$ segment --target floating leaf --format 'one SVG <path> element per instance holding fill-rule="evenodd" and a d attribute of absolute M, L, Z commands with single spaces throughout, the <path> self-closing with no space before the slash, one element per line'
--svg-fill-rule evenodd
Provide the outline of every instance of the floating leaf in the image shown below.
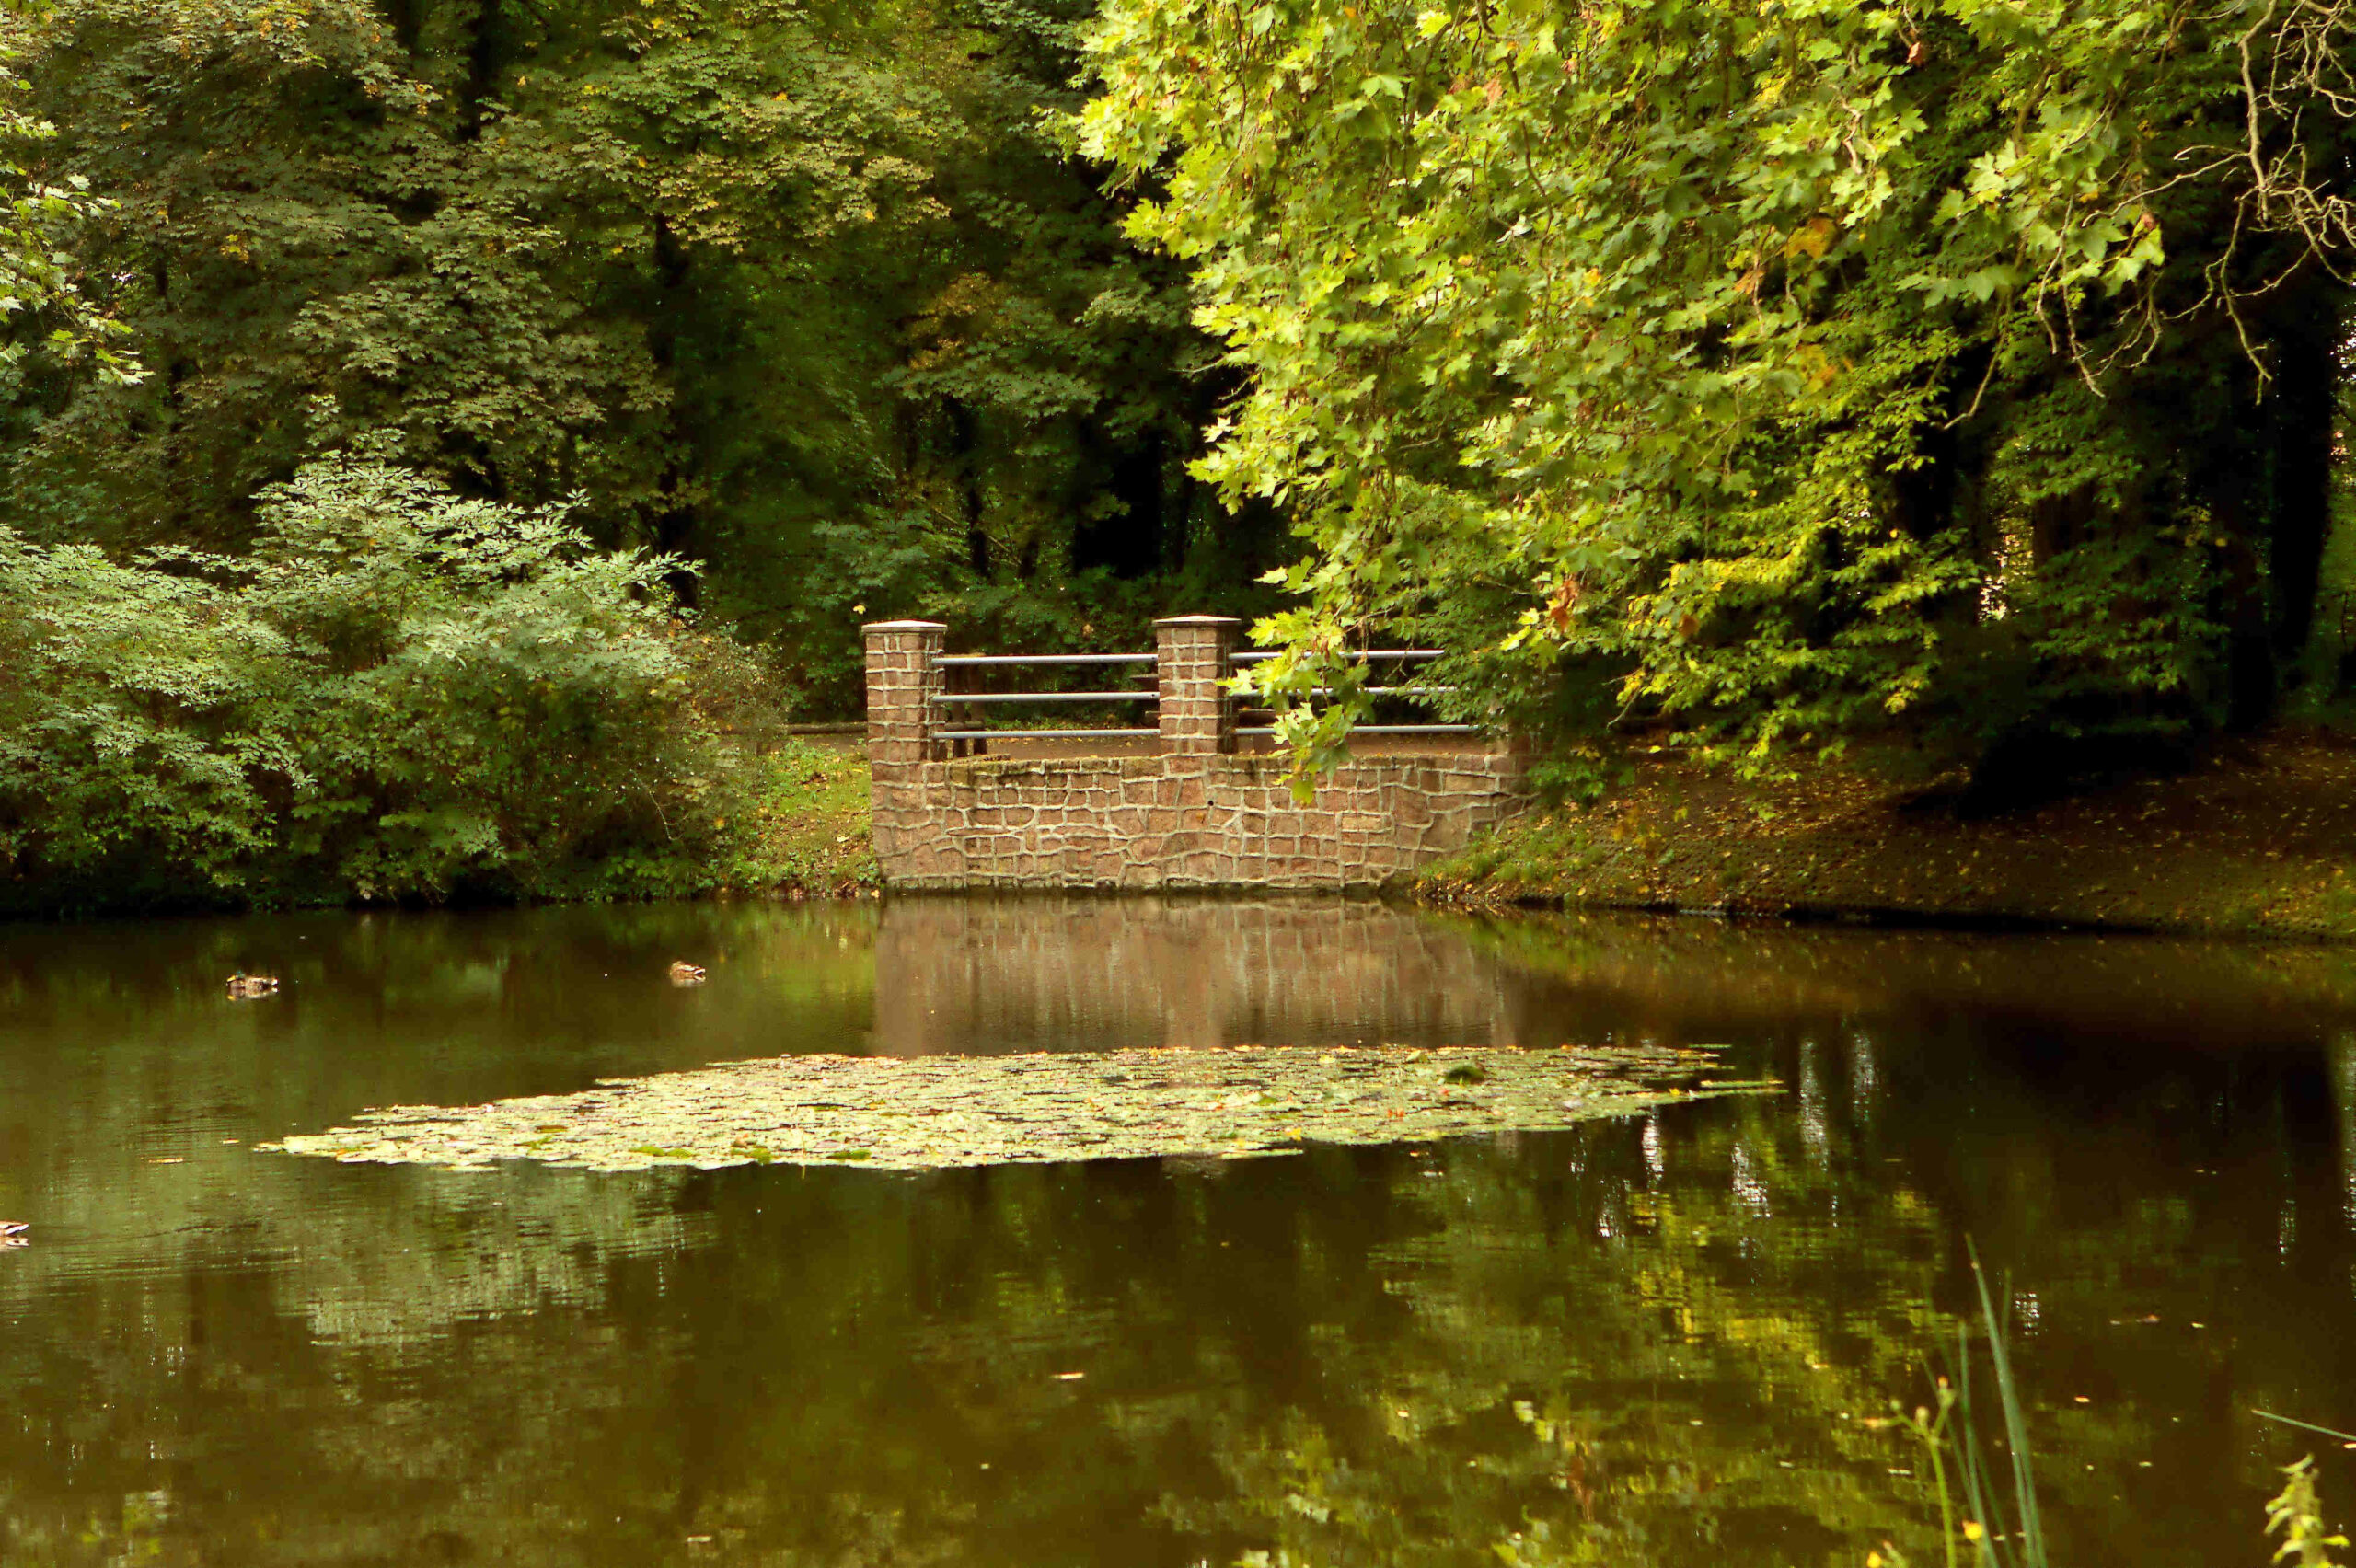
<path fill-rule="evenodd" d="M 892 1170 L 1185 1155 L 1239 1158 L 1297 1151 L 1304 1142 L 1363 1145 L 1490 1132 L 1559 1128 L 1706 1093 L 1762 1090 L 1767 1084 L 1704 1079 L 1719 1059 L 1711 1050 L 1637 1046 L 1528 1050 L 1496 1047 L 1245 1047 L 895 1059 L 802 1055 L 604 1083 L 582 1094 L 514 1100 L 473 1107 L 398 1107 L 367 1113 L 355 1124 L 263 1147 L 341 1160 L 478 1168 L 509 1158 L 598 1170 L 846 1162 Z"/>

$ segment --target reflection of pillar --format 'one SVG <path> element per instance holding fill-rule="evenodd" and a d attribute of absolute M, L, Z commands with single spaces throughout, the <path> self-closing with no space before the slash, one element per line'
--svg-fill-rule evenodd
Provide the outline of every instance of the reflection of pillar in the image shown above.
<path fill-rule="evenodd" d="M 1492 997 L 1486 1043 L 1497 1048 L 1513 1048 L 1519 1044 L 1523 1037 L 1517 1012 L 1497 972 L 1490 968 L 1484 976 L 1484 988 Z"/>
<path fill-rule="evenodd" d="M 1160 923 L 1132 934 L 1136 963 L 1125 967 L 1124 984 L 1149 977 L 1156 986 L 1161 1020 L 1160 1044 L 1170 1047 L 1215 1047 L 1228 1043 L 1230 1014 L 1250 1011 L 1244 1004 L 1253 979 L 1253 958 L 1265 959 L 1266 920 L 1240 917 L 1235 906 L 1213 905 L 1182 909 L 1172 905 Z M 1238 951 L 1254 946 L 1258 953 Z"/>
<path fill-rule="evenodd" d="M 1870 1039 L 1861 1032 L 1852 1032 L 1849 1043 L 1849 1084 L 1851 1114 L 1854 1127 L 1861 1132 L 1869 1132 L 1875 1124 L 1879 1090 L 1876 1049 Z"/>
<path fill-rule="evenodd" d="M 1814 1039 L 1803 1039 L 1798 1047 L 1798 1098 L 1800 1131 L 1811 1167 L 1820 1171 L 1831 1168 L 1831 1138 L 1821 1054 Z"/>
<path fill-rule="evenodd" d="M 2356 1034 L 2340 1033 L 2330 1045 L 2329 1068 L 2338 1123 L 2343 1212 L 2351 1229 L 2356 1229 Z"/>
<path fill-rule="evenodd" d="M 954 919 L 945 919 L 942 905 L 928 899 L 895 899 L 883 903 L 876 930 L 872 1047 L 878 1055 L 910 1057 L 962 1048 L 970 1022 L 954 1004 L 965 1000 L 971 976 L 955 940 L 961 933 Z M 941 1016 L 944 1004 L 952 1007 L 948 1018 Z"/>
<path fill-rule="evenodd" d="M 1235 704 L 1224 686 L 1242 622 L 1230 617 L 1190 616 L 1156 620 L 1159 724 L 1164 752 L 1204 755 L 1235 751 Z"/>

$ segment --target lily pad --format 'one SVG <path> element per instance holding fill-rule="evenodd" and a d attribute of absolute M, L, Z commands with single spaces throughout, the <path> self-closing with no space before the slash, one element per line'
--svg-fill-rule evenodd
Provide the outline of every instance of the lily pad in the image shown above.
<path fill-rule="evenodd" d="M 595 1170 L 854 1162 L 866 1170 L 901 1170 L 1165 1156 L 1242 1158 L 1291 1152 L 1309 1143 L 1369 1145 L 1486 1133 L 1555 1129 L 1703 1095 L 1770 1090 L 1773 1084 L 1707 1078 L 1719 1060 L 1711 1049 L 1655 1047 L 1357 1047 L 1343 1049 L 1249 1045 L 1219 1048 L 913 1058 L 792 1055 L 632 1079 L 604 1080 L 592 1091 L 466 1107 L 398 1106 L 363 1113 L 358 1124 L 260 1147 L 350 1161 L 480 1168 L 508 1158 Z"/>

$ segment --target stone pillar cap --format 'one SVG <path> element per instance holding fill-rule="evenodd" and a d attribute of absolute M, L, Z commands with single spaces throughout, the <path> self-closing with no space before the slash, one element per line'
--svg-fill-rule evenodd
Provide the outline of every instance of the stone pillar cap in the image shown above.
<path fill-rule="evenodd" d="M 867 623 L 862 626 L 862 630 L 869 632 L 883 630 L 947 630 L 947 624 L 943 622 L 910 619 Z"/>
<path fill-rule="evenodd" d="M 1152 624 L 1157 627 L 1184 626 L 1239 626 L 1242 624 L 1240 618 L 1207 615 L 1190 615 L 1157 618 Z"/>

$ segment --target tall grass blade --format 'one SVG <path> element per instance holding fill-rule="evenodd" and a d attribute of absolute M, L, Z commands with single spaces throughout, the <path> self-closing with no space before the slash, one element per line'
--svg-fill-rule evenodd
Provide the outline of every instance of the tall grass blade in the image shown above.
<path fill-rule="evenodd" d="M 1975 1543 L 1980 1568 L 2011 1568 L 1998 1538 L 2000 1513 L 1992 1507 L 1983 1458 L 1980 1448 L 1972 1400 L 1971 1358 L 1968 1327 L 1958 1322 L 1958 1423 L 1956 1443 L 1969 1516 L 1983 1528 Z"/>
<path fill-rule="evenodd" d="M 2013 1475 L 2021 1568 L 2050 1568 L 2037 1499 L 2027 1425 L 2009 1361 L 2004 1321 L 1999 1319 L 1975 1246 L 1967 1241 L 1991 1346 L 1992 1364 L 2005 1429 Z"/>
<path fill-rule="evenodd" d="M 2337 1438 L 2356 1446 L 2356 1433 L 2344 1432 L 2254 1408 L 2249 1412 L 2265 1420 Z"/>

